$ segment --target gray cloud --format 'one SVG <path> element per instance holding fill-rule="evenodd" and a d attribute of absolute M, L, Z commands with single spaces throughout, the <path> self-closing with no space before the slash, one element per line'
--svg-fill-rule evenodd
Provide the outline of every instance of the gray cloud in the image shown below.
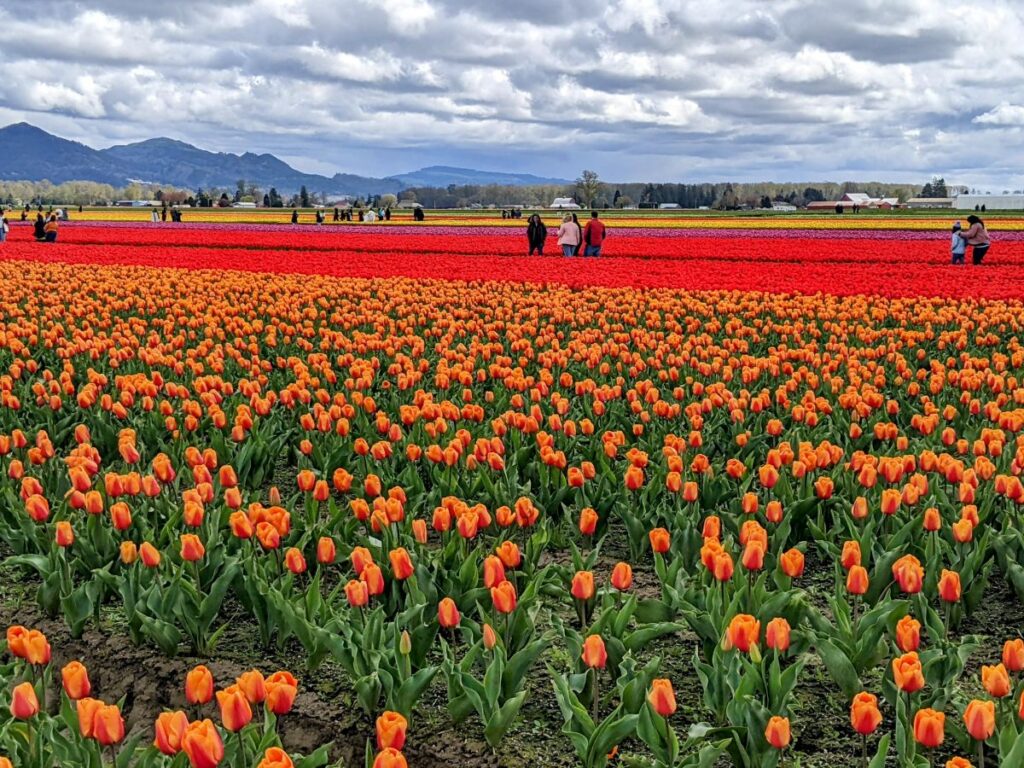
<path fill-rule="evenodd" d="M 1024 33 L 1024 11 L 1016 0 L 773 0 L 610 0 L 606 2 L 531 0 L 352 0 L 341 10 L 315 0 L 186 0 L 153 4 L 124 0 L 41 0 L 0 11 L 0 122 L 22 120 L 98 147 L 164 134 L 219 151 L 271 151 L 307 168 L 383 175 L 437 162 L 572 176 L 585 165 L 609 178 L 664 180 L 859 178 L 923 179 L 934 172 L 972 184 L 1021 187 L 1018 168 L 1024 153 L 1024 61 L 1015 52 Z"/>

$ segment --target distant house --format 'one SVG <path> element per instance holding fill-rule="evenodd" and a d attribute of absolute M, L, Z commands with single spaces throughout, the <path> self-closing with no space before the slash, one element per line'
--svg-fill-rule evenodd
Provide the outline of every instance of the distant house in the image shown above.
<path fill-rule="evenodd" d="M 929 198 L 920 197 L 909 199 L 906 204 L 908 208 L 931 208 L 935 209 L 952 208 L 954 204 L 954 198 L 948 197 L 927 197 Z"/>
<path fill-rule="evenodd" d="M 877 202 L 876 199 L 865 193 L 847 193 L 841 198 L 840 202 L 861 207 L 868 207 L 873 203 Z"/>
<path fill-rule="evenodd" d="M 659 210 L 677 210 L 681 209 L 681 205 L 677 203 L 661 203 L 657 206 Z"/>
<path fill-rule="evenodd" d="M 885 210 L 892 210 L 901 207 L 898 198 L 882 198 L 872 202 L 869 207 Z"/>
<path fill-rule="evenodd" d="M 232 204 L 232 208 L 253 209 L 258 208 L 255 202 L 238 201 Z"/>
<path fill-rule="evenodd" d="M 833 211 L 836 209 L 837 205 L 844 209 L 848 208 L 852 209 L 853 203 L 840 201 L 817 201 L 808 203 L 806 207 L 808 211 Z"/>
<path fill-rule="evenodd" d="M 408 200 L 399 201 L 395 207 L 402 210 L 410 210 L 424 207 L 419 203 L 414 201 Z"/>
<path fill-rule="evenodd" d="M 772 203 L 772 210 L 779 212 L 793 212 L 797 210 L 797 207 L 790 203 L 777 201 Z"/>
<path fill-rule="evenodd" d="M 551 209 L 580 210 L 581 206 L 577 204 L 573 198 L 568 198 L 564 197 L 562 198 L 555 198 L 550 206 Z"/>
<path fill-rule="evenodd" d="M 988 195 L 968 194 L 961 194 L 956 197 L 954 207 L 960 210 L 974 210 L 984 205 L 987 211 L 1000 210 L 1024 210 L 1024 195 L 1020 194 Z"/>

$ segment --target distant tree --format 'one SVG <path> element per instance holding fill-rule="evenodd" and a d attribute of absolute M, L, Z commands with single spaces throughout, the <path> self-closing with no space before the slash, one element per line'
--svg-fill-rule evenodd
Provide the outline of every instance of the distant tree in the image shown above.
<path fill-rule="evenodd" d="M 931 182 L 926 182 L 922 188 L 921 193 L 921 197 L 925 198 L 929 198 L 936 197 L 933 187 Z"/>
<path fill-rule="evenodd" d="M 379 205 L 386 208 L 394 207 L 398 201 L 398 197 L 393 194 L 389 193 L 381 196 Z"/>
<path fill-rule="evenodd" d="M 620 190 L 616 189 L 613 198 L 612 202 L 613 206 L 618 206 L 619 200 L 622 195 L 621 194 Z"/>
<path fill-rule="evenodd" d="M 824 194 L 820 189 L 809 187 L 803 191 L 803 197 L 806 202 L 821 202 L 826 199 Z"/>
<path fill-rule="evenodd" d="M 302 185 L 300 189 L 299 196 L 299 200 L 301 207 L 306 208 L 310 207 L 310 198 L 309 193 L 305 185 Z"/>
<path fill-rule="evenodd" d="M 417 201 L 417 197 L 416 192 L 411 189 L 405 189 L 398 195 L 398 199 L 402 201 L 415 202 Z"/>
<path fill-rule="evenodd" d="M 601 191 L 601 183 L 597 173 L 589 170 L 584 170 L 579 178 L 575 182 L 576 190 L 579 196 L 579 201 L 583 207 L 591 207 Z"/>
<path fill-rule="evenodd" d="M 230 207 L 231 201 L 226 192 L 221 194 L 221 195 L 218 201 L 218 206 L 222 208 Z"/>
<path fill-rule="evenodd" d="M 264 194 L 263 199 L 263 207 L 267 207 L 267 208 L 271 207 L 269 192 L 268 194 Z"/>
<path fill-rule="evenodd" d="M 283 207 L 283 201 L 281 196 L 275 187 L 271 187 L 268 194 L 269 198 L 269 207 L 279 208 Z"/>
<path fill-rule="evenodd" d="M 246 181 L 243 179 L 241 179 L 236 182 L 236 189 L 232 198 L 234 202 L 239 202 L 246 194 Z"/>
<path fill-rule="evenodd" d="M 766 195 L 761 197 L 760 204 L 760 208 L 764 209 L 768 209 L 772 208 L 772 201 L 770 197 Z"/>
<path fill-rule="evenodd" d="M 626 195 L 618 195 L 616 202 L 616 205 L 620 208 L 629 208 L 635 205 L 633 199 Z"/>

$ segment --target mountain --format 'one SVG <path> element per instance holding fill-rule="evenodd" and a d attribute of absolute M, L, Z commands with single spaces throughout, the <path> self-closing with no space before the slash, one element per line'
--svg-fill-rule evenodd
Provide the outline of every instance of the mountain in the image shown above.
<path fill-rule="evenodd" d="M 563 179 L 541 177 L 529 174 L 522 174 L 485 171 L 445 166 L 431 166 L 413 172 L 390 177 L 409 187 L 446 187 L 453 184 L 458 186 L 467 185 L 485 185 L 494 184 L 506 186 L 544 185 L 563 185 L 570 182 Z"/>
<path fill-rule="evenodd" d="M 312 193 L 342 195 L 395 193 L 410 186 L 484 185 L 489 184 L 516 185 L 566 183 L 529 175 L 435 166 L 387 178 L 378 178 L 339 173 L 331 177 L 300 172 L 273 155 L 247 152 L 241 155 L 211 152 L 180 141 L 160 138 L 99 150 L 55 136 L 26 123 L 19 123 L 0 128 L 0 180 L 50 181 L 54 183 L 69 181 L 92 181 L 121 187 L 133 180 L 189 188 L 234 188 L 238 180 L 243 179 L 265 190 L 275 186 L 283 195 L 296 192 L 304 185 Z"/>

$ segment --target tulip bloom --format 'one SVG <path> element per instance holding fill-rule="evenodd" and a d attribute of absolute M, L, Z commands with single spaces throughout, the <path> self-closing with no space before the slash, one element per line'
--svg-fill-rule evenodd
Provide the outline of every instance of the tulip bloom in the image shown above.
<path fill-rule="evenodd" d="M 208 719 L 191 723 L 188 727 L 182 739 L 182 749 L 188 757 L 192 768 L 217 768 L 224 756 L 224 746 L 219 733 L 213 722 Z"/>
<path fill-rule="evenodd" d="M 592 572 L 588 571 L 579 571 L 573 577 L 571 585 L 571 593 L 574 598 L 581 601 L 588 601 L 594 596 L 595 592 L 594 576 Z"/>
<path fill-rule="evenodd" d="M 393 711 L 386 711 L 376 719 L 376 736 L 378 750 L 392 749 L 400 751 L 405 744 L 408 725 L 406 718 L 400 713 Z"/>
<path fill-rule="evenodd" d="M 1011 686 L 1007 670 L 1002 663 L 992 666 L 983 665 L 981 668 L 981 675 L 982 683 L 989 694 L 995 698 L 1002 698 L 1008 696 L 1011 692 Z"/>
<path fill-rule="evenodd" d="M 787 620 L 781 617 L 777 617 L 768 622 L 765 629 L 765 643 L 768 648 L 774 649 L 780 653 L 784 653 L 789 649 L 791 638 L 791 629 Z"/>
<path fill-rule="evenodd" d="M 773 716 L 769 721 L 766 727 L 764 735 L 767 742 L 776 749 L 781 750 L 785 749 L 789 745 L 791 737 L 789 720 L 785 717 Z"/>
<path fill-rule="evenodd" d="M 60 521 L 56 523 L 55 532 L 55 541 L 58 546 L 62 548 L 71 547 L 75 540 L 74 530 L 70 522 L 66 521 Z"/>
<path fill-rule="evenodd" d="M 370 563 L 362 571 L 360 578 L 366 585 L 369 596 L 376 596 L 382 594 L 385 588 L 385 584 L 382 570 L 374 563 Z"/>
<path fill-rule="evenodd" d="M 28 720 L 36 716 L 39 711 L 39 703 L 33 686 L 30 683 L 26 682 L 20 684 L 13 689 L 10 710 L 12 716 L 17 719 L 22 720 Z"/>
<path fill-rule="evenodd" d="M 245 694 L 236 684 L 218 692 L 216 695 L 220 710 L 222 722 L 225 729 L 233 733 L 239 731 L 251 722 L 253 715 L 250 704 Z"/>
<path fill-rule="evenodd" d="M 765 554 L 765 548 L 762 542 L 758 539 L 751 539 L 747 543 L 743 553 L 741 562 L 746 570 L 751 571 L 759 570 L 763 567 Z"/>
<path fill-rule="evenodd" d="M 872 734 L 878 727 L 882 721 L 882 716 L 878 707 L 878 701 L 876 696 L 866 691 L 856 694 L 851 704 L 850 715 L 851 724 L 856 733 L 866 736 Z"/>
<path fill-rule="evenodd" d="M 505 541 L 495 549 L 496 555 L 501 561 L 505 568 L 513 569 L 517 568 L 521 565 L 522 559 L 521 553 L 518 546 L 513 541 Z"/>
<path fill-rule="evenodd" d="M 895 628 L 896 642 L 897 646 L 903 653 L 907 653 L 917 651 L 920 645 L 920 637 L 921 625 L 919 621 L 908 615 L 900 619 Z"/>
<path fill-rule="evenodd" d="M 738 614 L 732 618 L 727 628 L 724 646 L 726 650 L 734 648 L 744 653 L 749 652 L 752 647 L 758 644 L 760 633 L 760 622 L 752 616 L 745 614 Z"/>
<path fill-rule="evenodd" d="M 925 684 L 921 662 L 916 652 L 910 652 L 893 659 L 892 665 L 894 680 L 897 688 L 908 693 L 914 693 L 924 688 Z"/>
<path fill-rule="evenodd" d="M 943 569 L 938 584 L 938 591 L 942 600 L 948 603 L 955 603 L 959 601 L 961 597 L 961 582 L 959 573 L 949 570 Z"/>
<path fill-rule="evenodd" d="M 669 551 L 671 541 L 669 532 L 663 528 L 657 528 L 649 532 L 649 539 L 653 552 L 663 554 Z"/>
<path fill-rule="evenodd" d="M 1024 640 L 1017 638 L 1005 642 L 1003 647 L 1002 656 L 1002 662 L 1004 666 L 1010 672 L 1019 672 L 1024 670 Z"/>
<path fill-rule="evenodd" d="M 360 580 L 350 580 L 345 587 L 345 591 L 346 597 L 350 605 L 355 608 L 360 608 L 368 604 L 369 595 L 366 583 Z"/>
<path fill-rule="evenodd" d="M 619 562 L 614 566 L 611 576 L 611 583 L 613 587 L 620 592 L 628 590 L 632 586 L 633 574 L 631 566 L 627 563 L 623 562 Z"/>
<path fill-rule="evenodd" d="M 29 630 L 25 635 L 22 641 L 23 658 L 31 665 L 36 666 L 44 666 L 50 662 L 51 658 L 51 647 L 45 635 L 41 632 L 37 630 Z"/>
<path fill-rule="evenodd" d="M 255 768 L 294 768 L 294 763 L 288 754 L 282 749 L 278 747 L 271 747 L 266 750 L 263 758 Z"/>
<path fill-rule="evenodd" d="M 187 562 L 196 562 L 202 559 L 205 555 L 205 548 L 202 542 L 196 534 L 182 534 L 180 539 L 181 545 L 181 559 Z"/>
<path fill-rule="evenodd" d="M 866 569 L 860 565 L 854 565 L 849 570 L 847 576 L 846 587 L 848 592 L 852 595 L 862 595 L 866 593 L 869 587 L 869 577 Z"/>
<path fill-rule="evenodd" d="M 94 734 L 95 715 L 101 708 L 105 706 L 104 702 L 87 697 L 79 700 L 76 704 L 76 712 L 78 720 L 79 730 L 82 738 L 89 739 L 93 738 Z"/>
<path fill-rule="evenodd" d="M 677 710 L 677 705 L 673 688 L 670 679 L 653 679 L 647 698 L 653 710 L 659 715 L 666 718 L 671 716 Z"/>
<path fill-rule="evenodd" d="M 254 669 L 244 673 L 236 679 L 236 686 L 241 691 L 248 702 L 252 704 L 259 704 L 264 702 L 266 698 L 266 680 L 260 671 Z"/>
<path fill-rule="evenodd" d="M 400 547 L 389 552 L 389 559 L 391 563 L 393 575 L 396 580 L 402 581 L 408 579 L 414 574 L 414 568 L 409 553 L 405 548 Z"/>
<path fill-rule="evenodd" d="M 799 578 L 803 573 L 805 565 L 805 558 L 803 553 L 799 549 L 793 548 L 780 555 L 780 566 L 783 572 L 791 578 Z"/>
<path fill-rule="evenodd" d="M 495 555 L 491 555 L 484 558 L 483 569 L 483 581 L 485 588 L 489 589 L 497 586 L 506 580 L 504 564 L 501 558 Z"/>
<path fill-rule="evenodd" d="M 317 563 L 324 565 L 329 565 L 334 563 L 337 554 L 335 542 L 331 537 L 321 537 L 318 542 L 317 549 Z"/>
<path fill-rule="evenodd" d="M 440 602 L 438 606 L 438 619 L 440 626 L 447 629 L 451 629 L 459 625 L 461 616 L 453 599 L 449 597 L 445 597 Z"/>
<path fill-rule="evenodd" d="M 915 715 L 913 723 L 913 733 L 915 740 L 925 748 L 933 749 L 941 745 L 944 739 L 945 714 L 932 709 L 926 708 L 918 711 Z"/>
<path fill-rule="evenodd" d="M 843 545 L 840 562 L 843 568 L 847 570 L 855 566 L 860 566 L 862 557 L 860 545 L 856 540 L 847 540 Z"/>
<path fill-rule="evenodd" d="M 174 712 L 164 712 L 157 716 L 154 726 L 154 732 L 155 736 L 153 746 L 166 756 L 174 756 L 181 752 L 183 738 L 189 725 L 186 713 L 179 711 Z"/>
<path fill-rule="evenodd" d="M 970 736 L 977 741 L 983 742 L 992 736 L 995 730 L 996 721 L 995 714 L 995 703 L 991 701 L 983 701 L 975 699 L 968 704 L 964 713 L 963 718 L 966 729 Z"/>
<path fill-rule="evenodd" d="M 599 519 L 596 512 L 593 508 L 587 507 L 581 510 L 580 514 L 578 527 L 582 535 L 587 536 L 594 536 Z"/>
<path fill-rule="evenodd" d="M 286 671 L 278 671 L 269 676 L 265 681 L 266 699 L 266 706 L 273 714 L 280 716 L 290 712 L 297 694 L 298 683 L 295 677 Z"/>
<path fill-rule="evenodd" d="M 125 724 L 119 708 L 115 705 L 103 705 L 93 714 L 92 737 L 102 746 L 109 746 L 120 743 L 123 739 L 125 734 Z"/>
<path fill-rule="evenodd" d="M 510 581 L 504 581 L 495 587 L 491 588 L 490 592 L 495 609 L 499 612 L 505 614 L 510 614 L 515 610 L 517 602 L 517 597 L 516 590 Z"/>
<path fill-rule="evenodd" d="M 185 691 L 186 701 L 192 705 L 205 705 L 212 700 L 214 693 L 214 680 L 211 672 L 205 665 L 199 665 L 187 673 L 185 683 Z"/>
<path fill-rule="evenodd" d="M 388 748 L 378 753 L 373 763 L 372 768 L 408 768 L 408 764 L 403 754 L 398 750 L 392 748 Z"/>
<path fill-rule="evenodd" d="M 585 664 L 592 669 L 601 669 L 605 668 L 607 661 L 607 653 L 604 641 L 600 635 L 593 634 L 588 636 L 584 642 L 581 657 Z"/>
<path fill-rule="evenodd" d="M 144 566 L 148 568 L 158 568 L 161 562 L 161 553 L 149 542 L 143 542 L 139 549 L 139 556 Z"/>
<path fill-rule="evenodd" d="M 62 688 L 70 700 L 74 701 L 88 697 L 91 692 L 91 685 L 86 668 L 78 661 L 71 661 L 61 669 Z"/>

